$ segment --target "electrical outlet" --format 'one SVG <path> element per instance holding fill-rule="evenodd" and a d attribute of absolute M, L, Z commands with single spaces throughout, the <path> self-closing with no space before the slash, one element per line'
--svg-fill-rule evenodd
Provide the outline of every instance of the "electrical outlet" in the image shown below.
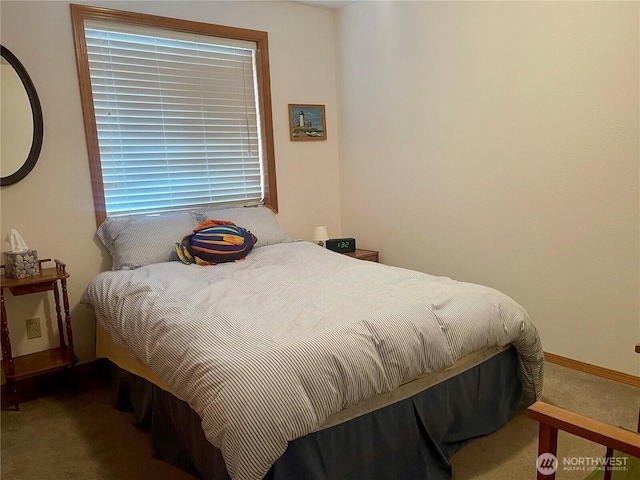
<path fill-rule="evenodd" d="M 35 318 L 25 320 L 26 324 L 27 338 L 32 339 L 41 337 L 41 331 L 40 318 L 37 317 Z"/>

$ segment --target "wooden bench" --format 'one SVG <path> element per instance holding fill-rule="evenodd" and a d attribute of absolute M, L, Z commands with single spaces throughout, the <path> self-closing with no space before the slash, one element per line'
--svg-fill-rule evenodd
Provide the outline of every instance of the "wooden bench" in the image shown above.
<path fill-rule="evenodd" d="M 557 456 L 557 445 L 558 431 L 561 430 L 607 447 L 606 458 L 609 459 L 604 474 L 604 480 L 611 480 L 611 468 L 614 449 L 632 456 L 640 458 L 640 433 L 630 431 L 609 425 L 546 403 L 539 401 L 529 407 L 527 413 L 528 417 L 540 423 L 539 434 L 538 456 L 547 453 Z M 546 474 L 538 470 L 537 480 L 555 480 L 555 472 Z M 640 343 L 635 346 L 635 352 L 640 353 Z M 637 432 L 640 432 L 640 409 Z"/>

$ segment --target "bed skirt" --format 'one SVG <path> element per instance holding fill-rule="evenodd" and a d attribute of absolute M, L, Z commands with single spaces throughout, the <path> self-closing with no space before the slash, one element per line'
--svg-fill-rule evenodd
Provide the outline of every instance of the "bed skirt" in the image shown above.
<path fill-rule="evenodd" d="M 264 480 L 389 480 L 393 479 L 420 480 L 450 479 L 452 475 L 450 459 L 454 453 L 474 438 L 492 433 L 506 423 L 517 409 L 522 393 L 515 349 L 511 347 L 478 365 L 404 400 L 292 441 L 283 455 L 270 469 Z M 138 427 L 150 430 L 154 457 L 169 463 L 205 480 L 229 480 L 221 453 L 207 441 L 200 425 L 200 419 L 187 403 L 151 383 L 112 364 L 111 376 L 114 407 L 133 412 L 132 422 Z"/>

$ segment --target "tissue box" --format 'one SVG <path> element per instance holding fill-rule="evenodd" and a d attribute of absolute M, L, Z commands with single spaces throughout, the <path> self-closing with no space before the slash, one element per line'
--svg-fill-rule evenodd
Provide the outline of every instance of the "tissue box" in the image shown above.
<path fill-rule="evenodd" d="M 5 262 L 5 276 L 9 278 L 15 278 L 17 279 L 30 277 L 39 275 L 40 271 L 37 253 L 37 251 L 29 249 L 21 252 L 4 252 Z"/>

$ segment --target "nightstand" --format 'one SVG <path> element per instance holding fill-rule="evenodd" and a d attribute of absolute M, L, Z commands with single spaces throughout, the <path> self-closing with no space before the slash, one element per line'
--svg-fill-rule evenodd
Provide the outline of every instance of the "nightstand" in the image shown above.
<path fill-rule="evenodd" d="M 354 252 L 343 253 L 346 255 L 362 260 L 375 262 L 379 262 L 379 252 L 377 251 L 362 249 L 358 249 Z"/>
<path fill-rule="evenodd" d="M 70 276 L 66 271 L 66 265 L 58 260 L 54 260 L 55 267 L 42 269 L 42 263 L 52 261 L 48 259 L 40 261 L 40 274 L 32 277 L 17 279 L 7 277 L 3 274 L 0 278 L 1 324 L 2 367 L 7 383 L 8 392 L 13 395 L 15 409 L 19 411 L 19 404 L 16 386 L 17 381 L 55 371 L 70 368 L 71 378 L 76 391 L 77 385 L 74 367 L 78 360 L 74 352 L 66 279 Z M 60 340 L 60 347 L 13 358 L 12 353 L 4 297 L 5 287 L 15 296 L 25 295 L 53 290 L 57 317 L 57 324 Z M 63 323 L 60 304 L 60 295 L 58 287 L 59 282 L 61 286 L 68 346 L 65 342 Z"/>

